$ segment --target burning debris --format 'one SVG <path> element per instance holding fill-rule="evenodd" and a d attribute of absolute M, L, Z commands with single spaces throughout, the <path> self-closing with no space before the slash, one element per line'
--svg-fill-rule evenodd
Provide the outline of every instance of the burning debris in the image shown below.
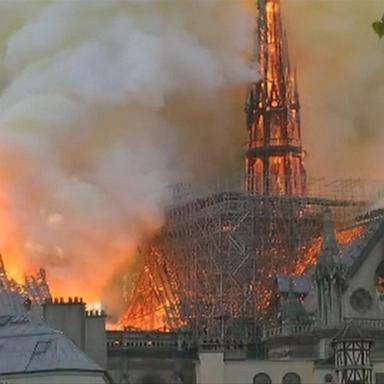
<path fill-rule="evenodd" d="M 25 303 L 26 307 L 30 307 L 31 303 L 42 304 L 47 300 L 51 299 L 51 295 L 46 276 L 44 268 L 39 270 L 36 275 L 26 275 L 24 278 L 24 283 L 18 283 L 12 278 L 7 275 L 6 269 L 1 254 L 0 257 L 0 292 L 15 292 L 19 294 L 25 298 Z"/>
<path fill-rule="evenodd" d="M 163 267 L 163 257 L 159 250 L 153 245 L 144 256 L 144 266 L 135 290 L 132 296 L 134 299 L 130 301 L 129 305 L 124 315 L 120 321 L 120 326 L 132 329 L 143 329 L 168 330 L 181 328 L 184 324 L 180 314 L 179 301 L 175 294 L 174 285 L 175 279 L 170 281 L 168 273 Z"/>

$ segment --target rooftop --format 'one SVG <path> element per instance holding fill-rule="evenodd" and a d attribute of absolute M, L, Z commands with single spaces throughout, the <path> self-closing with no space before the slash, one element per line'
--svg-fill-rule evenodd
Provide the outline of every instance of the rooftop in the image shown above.
<path fill-rule="evenodd" d="M 51 329 L 42 323 L 32 323 L 28 317 L 22 315 L 20 316 L 0 316 L 0 374 L 29 372 L 51 370 L 70 370 L 103 371 L 100 367 L 91 360 L 60 332 Z"/>

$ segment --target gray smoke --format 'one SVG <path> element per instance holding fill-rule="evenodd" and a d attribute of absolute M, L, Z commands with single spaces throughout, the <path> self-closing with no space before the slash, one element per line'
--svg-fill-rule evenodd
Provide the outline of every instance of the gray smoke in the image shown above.
<path fill-rule="evenodd" d="M 108 281 L 120 267 L 130 265 L 138 243 L 161 225 L 163 208 L 168 198 L 168 185 L 185 176 L 212 175 L 227 167 L 237 155 L 239 127 L 234 127 L 233 89 L 250 80 L 255 74 L 248 68 L 245 53 L 250 50 L 253 16 L 243 1 L 217 0 L 174 1 L 170 0 L 97 0 L 63 1 L 1 1 L 0 8 L 3 22 L 0 28 L 0 47 L 3 90 L 0 99 L 0 223 L 4 229 L 0 231 L 0 249 L 15 276 L 42 265 L 46 267 L 53 291 L 59 295 L 83 295 L 90 301 L 99 299 Z"/>

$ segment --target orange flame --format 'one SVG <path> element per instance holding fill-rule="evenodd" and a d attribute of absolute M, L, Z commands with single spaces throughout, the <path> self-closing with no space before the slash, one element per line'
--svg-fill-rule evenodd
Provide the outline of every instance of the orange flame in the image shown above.
<path fill-rule="evenodd" d="M 322 242 L 322 237 L 317 237 L 319 238 L 314 239 L 312 243 L 304 254 L 299 255 L 297 259 L 294 263 L 292 268 L 290 268 L 287 272 L 293 275 L 301 275 L 311 266 L 315 265 L 319 254 Z M 362 236 L 366 230 L 364 225 L 359 225 L 354 227 L 337 231 L 336 232 L 336 239 L 339 245 L 343 246 L 351 243 Z"/>

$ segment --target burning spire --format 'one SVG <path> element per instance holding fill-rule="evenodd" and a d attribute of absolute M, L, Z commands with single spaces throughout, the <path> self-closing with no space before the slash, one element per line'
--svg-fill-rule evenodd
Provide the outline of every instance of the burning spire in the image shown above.
<path fill-rule="evenodd" d="M 247 126 L 249 137 L 245 159 L 246 177 L 245 189 L 252 193 L 271 195 L 304 195 L 306 188 L 306 178 L 303 163 L 303 151 L 301 141 L 299 102 L 296 75 L 291 70 L 289 59 L 286 35 L 282 27 L 279 0 L 258 0 L 257 40 L 258 50 L 258 64 L 260 80 L 251 84 L 249 90 L 246 104 Z"/>

